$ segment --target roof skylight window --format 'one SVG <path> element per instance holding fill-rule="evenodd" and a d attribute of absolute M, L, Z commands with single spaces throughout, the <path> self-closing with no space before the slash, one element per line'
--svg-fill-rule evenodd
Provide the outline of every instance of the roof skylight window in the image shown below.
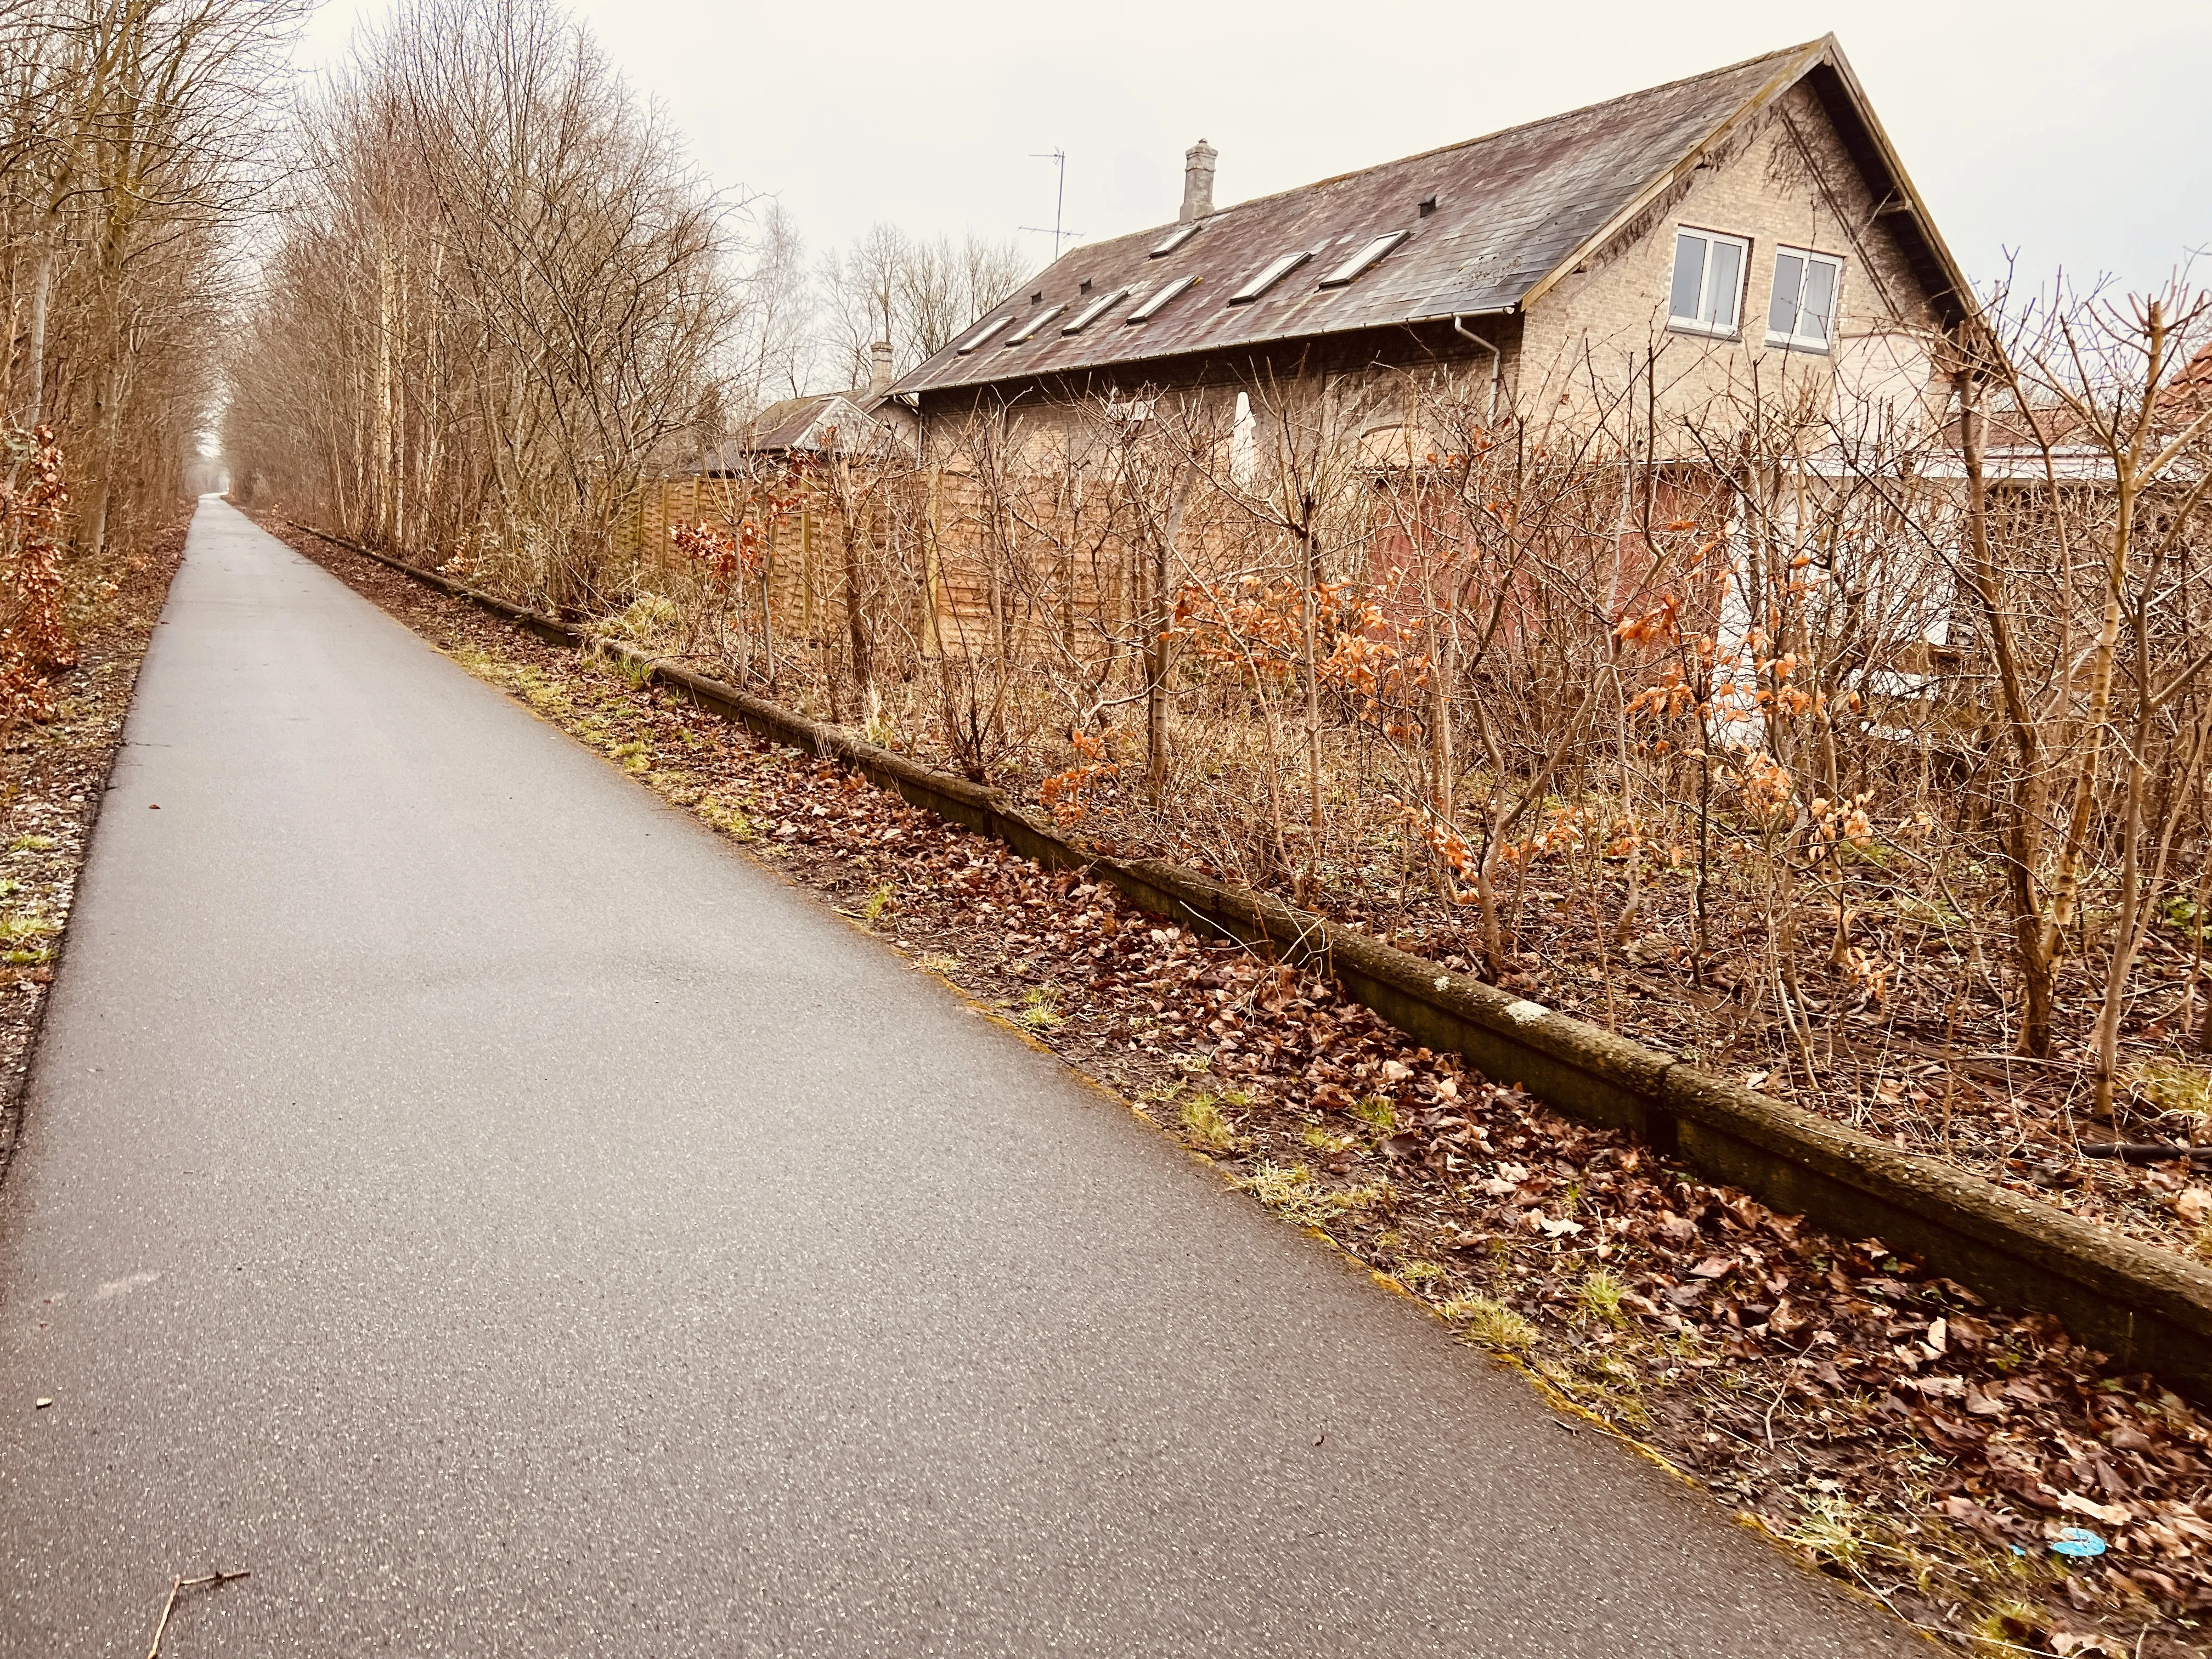
<path fill-rule="evenodd" d="M 1176 228 L 1160 243 L 1152 249 L 1148 257 L 1159 258 L 1170 254 L 1185 244 L 1203 228 L 1205 221 L 1196 221 Z"/>
<path fill-rule="evenodd" d="M 1129 325 L 1141 324 L 1148 321 L 1165 307 L 1197 283 L 1198 276 L 1192 274 L 1177 277 L 1169 282 L 1133 309 L 1124 321 Z"/>
<path fill-rule="evenodd" d="M 957 355 L 966 355 L 971 353 L 985 343 L 1012 320 L 1012 317 L 1002 317 L 984 325 L 957 348 Z"/>
<path fill-rule="evenodd" d="M 1347 286 L 1410 237 L 1410 231 L 1398 230 L 1376 237 L 1358 252 L 1322 277 L 1318 287 L 1327 289 Z"/>
<path fill-rule="evenodd" d="M 1072 336 L 1080 332 L 1127 296 L 1129 290 L 1123 287 L 1096 299 L 1072 319 L 1061 330 L 1062 335 Z"/>
<path fill-rule="evenodd" d="M 1230 295 L 1227 303 L 1233 305 L 1252 302 L 1261 297 L 1290 272 L 1308 261 L 1312 256 L 1309 250 L 1299 250 L 1279 257 L 1263 268 L 1243 287 Z"/>
<path fill-rule="evenodd" d="M 1006 343 L 1010 346 L 1024 343 L 1032 338 L 1066 310 L 1065 304 L 1056 304 L 1033 314 L 1024 321 L 1018 330 L 1007 337 Z"/>

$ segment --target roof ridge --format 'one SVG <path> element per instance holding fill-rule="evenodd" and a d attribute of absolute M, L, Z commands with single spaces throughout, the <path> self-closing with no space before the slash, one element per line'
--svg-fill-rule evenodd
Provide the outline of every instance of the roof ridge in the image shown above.
<path fill-rule="evenodd" d="M 1460 151 L 1507 137 L 1530 131 L 1641 98 L 1733 74 L 1762 64 L 1780 63 L 1825 44 L 1831 37 L 1825 35 L 1787 47 L 1753 55 L 1735 63 L 1590 101 L 1583 106 L 1426 149 L 1349 169 L 1311 181 L 1235 202 L 1207 216 L 1210 222 L 1245 209 L 1310 192 L 1384 167 L 1399 166 Z M 1084 246 L 1094 249 L 1167 229 L 1177 222 L 1164 222 L 1160 225 L 1145 227 Z"/>
<path fill-rule="evenodd" d="M 1593 250 L 1625 234 L 1717 145 L 1725 152 L 1790 89 L 1812 86 L 1822 115 L 1871 189 L 1903 193 L 1912 210 L 1891 221 L 1918 294 L 1950 317 L 1966 292 L 1833 34 L 1486 134 L 1235 204 L 1200 222 L 1212 228 L 1185 251 L 1191 226 L 1146 228 L 1073 248 L 896 383 L 902 394 L 1091 373 L 1199 353 L 1273 349 L 1284 342 L 1515 312 L 1539 301 Z M 1068 299 L 1079 277 L 1087 289 L 1182 294 L 1196 279 L 1248 288 L 1124 318 L 1145 325 L 1141 335 L 1097 324 L 1104 307 L 1043 337 L 1034 325 L 981 351 L 1015 315 L 1030 314 L 1023 297 Z M 1290 283 L 1263 305 L 1245 306 L 1285 270 L 1285 250 L 1317 251 L 1418 219 L 1433 221 L 1394 239 L 1381 270 L 1364 282 Z"/>

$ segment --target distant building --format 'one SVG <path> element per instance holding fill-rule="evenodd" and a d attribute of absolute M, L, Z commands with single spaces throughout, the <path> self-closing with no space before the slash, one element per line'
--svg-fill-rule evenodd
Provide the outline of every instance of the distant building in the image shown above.
<path fill-rule="evenodd" d="M 794 397 L 768 405 L 722 442 L 686 453 L 672 454 L 651 471 L 615 526 L 616 550 L 633 556 L 662 549 L 673 524 L 727 520 L 751 483 L 773 484 L 791 477 L 796 463 L 821 460 L 838 453 L 877 461 L 903 459 L 915 453 L 917 424 L 909 405 L 890 397 L 891 348 L 887 341 L 872 346 L 872 374 L 868 387 Z M 803 538 L 811 550 L 811 529 Z"/>
<path fill-rule="evenodd" d="M 882 340 L 871 346 L 872 375 L 868 386 L 838 392 L 808 394 L 781 400 L 757 412 L 741 431 L 708 455 L 710 476 L 733 476 L 756 469 L 761 461 L 781 462 L 801 456 L 818 457 L 835 453 L 877 455 L 896 447 L 911 452 L 915 423 L 908 406 L 890 398 L 892 346 Z"/>

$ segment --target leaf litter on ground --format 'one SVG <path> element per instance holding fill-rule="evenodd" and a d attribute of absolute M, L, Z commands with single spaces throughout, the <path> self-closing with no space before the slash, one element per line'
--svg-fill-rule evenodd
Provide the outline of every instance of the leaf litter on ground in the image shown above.
<path fill-rule="evenodd" d="M 1940 1639 L 1984 1653 L 2160 1656 L 2202 1651 L 2212 1605 L 2212 1417 L 2148 1376 L 2120 1373 L 2044 1315 L 2002 1312 L 1875 1239 L 1840 1240 L 1674 1165 L 1622 1133 L 1585 1127 L 1409 1040 L 1327 981 L 1152 917 L 1081 872 L 1048 871 L 826 763 L 767 743 L 703 710 L 303 533 L 285 538 L 456 657 L 895 945 L 1116 1092 L 1254 1198 L 1392 1279 L 1473 1345 L 1521 1370 L 1554 1402 L 1705 1487 L 1747 1526 Z M 2057 1549 L 2091 1527 L 2106 1548 L 2085 1557 Z"/>

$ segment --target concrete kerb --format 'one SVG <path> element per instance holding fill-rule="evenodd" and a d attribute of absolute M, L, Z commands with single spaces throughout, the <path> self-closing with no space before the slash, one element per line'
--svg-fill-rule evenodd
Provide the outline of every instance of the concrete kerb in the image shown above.
<path fill-rule="evenodd" d="M 1318 969 L 1385 1019 L 1428 1047 L 1460 1053 L 1494 1081 L 1516 1083 L 1554 1109 L 1585 1121 L 1627 1129 L 1709 1179 L 1740 1187 L 1765 1202 L 1846 1237 L 1877 1237 L 2002 1306 L 2039 1308 L 2124 1367 L 2147 1369 L 2200 1401 L 2212 1401 L 2212 1270 L 1762 1095 L 1656 1051 L 1260 894 L 1226 886 L 1170 863 L 1108 857 L 1017 806 L 1001 793 L 933 769 L 689 669 L 307 526 L 295 526 L 531 629 L 541 639 L 605 651 L 769 739 L 846 764 L 914 805 L 1000 841 L 1044 865 L 1091 872 L 1146 911 Z"/>

